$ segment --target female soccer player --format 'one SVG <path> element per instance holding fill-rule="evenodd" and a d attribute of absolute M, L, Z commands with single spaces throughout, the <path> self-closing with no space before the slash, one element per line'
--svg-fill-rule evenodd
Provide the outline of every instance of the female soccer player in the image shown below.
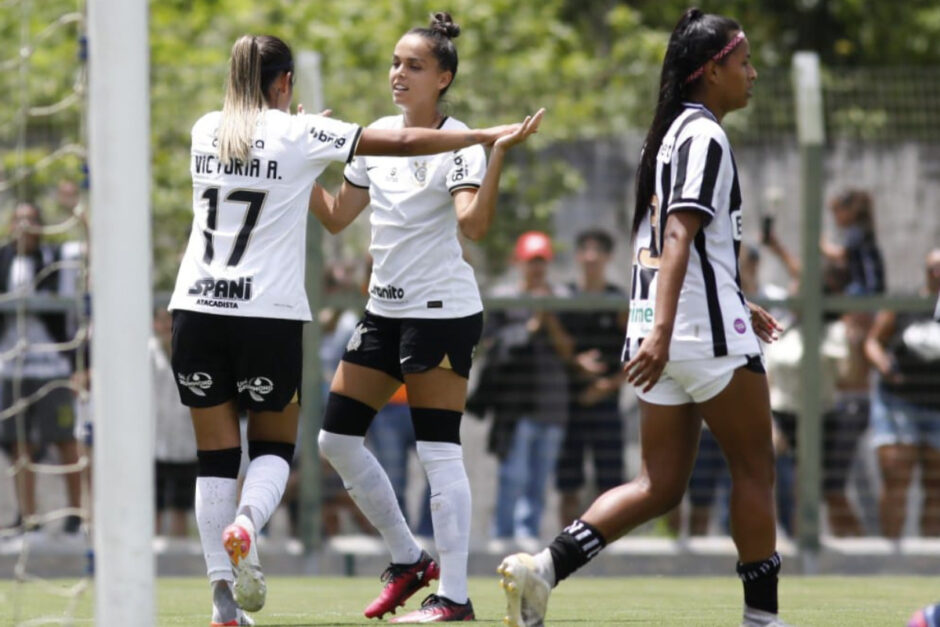
<path fill-rule="evenodd" d="M 303 286 L 304 222 L 313 182 L 331 161 L 349 161 L 355 154 L 392 155 L 435 153 L 461 149 L 478 142 L 489 143 L 522 127 L 499 127 L 485 130 L 369 129 L 315 115 L 290 116 L 294 65 L 289 47 L 276 37 L 244 35 L 233 45 L 224 108 L 201 117 L 192 129 L 193 227 L 170 305 L 173 315 L 173 368 L 182 402 L 191 408 L 198 451 L 196 514 L 213 592 L 213 625 L 252 624 L 242 610 L 255 611 L 263 606 L 266 589 L 255 546 L 255 531 L 265 524 L 283 495 L 293 452 L 298 423 L 302 322 L 312 319 Z M 249 411 L 248 442 L 249 465 L 239 501 L 236 482 L 241 456 L 238 409 Z"/>
<path fill-rule="evenodd" d="M 742 204 L 733 156 L 721 122 L 726 113 L 746 106 L 757 74 L 750 63 L 749 45 L 741 28 L 734 20 L 689 8 L 671 34 L 662 70 L 659 102 L 638 169 L 634 226 L 635 255 L 630 312 L 624 354 L 625 370 L 640 399 L 642 464 L 638 478 L 603 494 L 544 550 L 534 556 L 522 553 L 506 557 L 499 568 L 508 603 L 509 625 L 542 625 L 550 588 L 584 565 L 609 543 L 642 523 L 671 510 L 682 499 L 694 461 L 703 417 L 725 453 L 732 477 L 731 512 L 733 535 L 739 555 L 737 571 L 744 584 L 744 625 L 781 625 L 777 617 L 777 577 L 781 560 L 775 550 L 774 463 L 768 390 L 757 337 L 772 341 L 779 327 L 770 315 L 745 301 L 738 283 L 737 263 L 741 234 Z"/>
<path fill-rule="evenodd" d="M 391 564 L 383 574 L 384 588 L 364 612 L 367 617 L 380 617 L 401 605 L 419 589 L 440 575 L 439 590 L 425 599 L 420 609 L 391 622 L 434 622 L 472 620 L 474 613 L 466 590 L 471 498 L 459 437 L 473 350 L 482 329 L 482 304 L 472 269 L 463 259 L 457 229 L 473 240 L 481 238 L 491 225 L 505 151 L 536 131 L 542 116 L 541 110 L 514 133 L 495 142 L 487 167 L 482 147 L 450 151 L 423 158 L 360 158 L 347 165 L 345 181 L 335 199 L 318 186 L 311 198 L 311 209 L 333 234 L 344 228 L 371 202 L 371 253 L 374 261 L 365 316 L 356 328 L 332 383 L 319 440 L 320 450 L 340 474 L 352 498 L 381 533 L 391 553 Z M 388 76 L 393 99 L 403 114 L 379 119 L 369 129 L 443 128 L 457 132 L 466 125 L 441 113 L 440 102 L 456 76 L 458 57 L 453 41 L 460 31 L 447 13 L 437 13 L 428 28 L 412 28 L 396 43 Z M 407 385 L 419 456 L 430 484 L 432 523 L 441 567 L 415 543 L 385 472 L 362 443 L 373 417 L 404 380 Z"/>

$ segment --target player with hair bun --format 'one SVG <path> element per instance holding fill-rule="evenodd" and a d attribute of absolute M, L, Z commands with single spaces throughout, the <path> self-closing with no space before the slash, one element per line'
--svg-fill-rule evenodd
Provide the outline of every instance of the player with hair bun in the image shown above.
<path fill-rule="evenodd" d="M 476 131 L 463 127 L 437 131 L 421 128 L 371 129 L 316 115 L 290 115 L 294 70 L 291 49 L 277 37 L 244 35 L 233 46 L 223 109 L 203 115 L 192 128 L 193 226 L 169 308 L 173 311 L 172 365 L 181 400 L 191 409 L 197 447 L 196 516 L 213 596 L 212 625 L 252 625 L 245 611 L 257 611 L 265 604 L 266 586 L 257 555 L 256 532 L 264 526 L 283 496 L 297 435 L 302 358 L 302 324 L 312 319 L 304 287 L 305 227 L 309 197 L 316 179 L 331 161 L 349 162 L 355 155 L 409 155 L 434 154 L 519 135 L 530 123 Z M 248 467 L 240 498 L 237 481 L 242 452 L 238 416 L 243 409 L 248 411 Z"/>
<path fill-rule="evenodd" d="M 371 252 L 374 262 L 365 314 L 354 333 L 333 380 L 319 437 L 320 450 L 341 476 L 353 500 L 384 537 L 392 562 L 382 575 L 385 587 L 363 613 L 370 618 L 393 612 L 430 580 L 440 577 L 438 591 L 425 599 L 420 609 L 391 621 L 401 623 L 473 620 L 474 614 L 467 590 L 467 566 L 470 532 L 471 496 L 460 444 L 460 427 L 473 351 L 482 331 L 482 303 L 472 268 L 463 258 L 457 231 L 474 240 L 484 236 L 492 223 L 505 152 L 537 130 L 543 113 L 539 111 L 514 132 L 494 142 L 488 166 L 483 149 L 477 146 L 418 158 L 357 157 L 346 167 L 345 180 L 335 198 L 318 186 L 311 198 L 311 209 L 333 234 L 343 229 L 371 204 Z M 410 29 L 395 45 L 388 77 L 393 99 L 402 114 L 377 119 L 369 129 L 441 128 L 457 131 L 467 126 L 441 112 L 440 101 L 455 79 L 459 61 L 453 40 L 461 32 L 448 13 L 436 13 L 428 27 Z M 420 460 L 428 476 L 434 537 L 441 565 L 420 548 L 407 525 L 385 471 L 364 445 L 364 437 L 375 415 L 402 383 L 406 383 Z"/>
<path fill-rule="evenodd" d="M 609 542 L 678 505 L 686 489 L 697 449 L 703 416 L 725 454 L 732 477 L 731 507 L 732 533 L 738 553 L 737 572 L 744 585 L 743 626 L 779 626 L 777 584 L 781 560 L 775 549 L 774 466 L 769 395 L 757 338 L 775 340 L 779 325 L 767 312 L 746 302 L 740 286 L 737 264 L 744 212 L 732 150 L 720 122 L 727 113 L 746 106 L 757 74 L 750 62 L 749 44 L 740 25 L 731 19 L 689 8 L 682 16 L 670 37 L 662 70 L 659 100 L 638 167 L 633 235 L 635 252 L 630 309 L 623 359 L 627 378 L 635 387 L 640 402 L 642 466 L 635 480 L 605 492 L 541 553 L 508 555 L 500 566 L 510 625 L 542 625 L 551 588 L 595 557 Z"/>

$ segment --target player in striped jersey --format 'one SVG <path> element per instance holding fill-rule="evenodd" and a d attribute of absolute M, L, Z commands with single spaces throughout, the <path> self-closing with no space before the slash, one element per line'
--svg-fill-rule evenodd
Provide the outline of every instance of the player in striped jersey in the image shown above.
<path fill-rule="evenodd" d="M 346 168 L 346 179 L 335 199 L 318 187 L 311 199 L 311 208 L 332 233 L 340 231 L 370 204 L 372 231 L 370 249 L 374 261 L 365 315 L 355 331 L 332 382 L 319 441 L 321 451 L 341 476 L 352 498 L 382 535 L 391 555 L 391 564 L 382 576 L 385 586 L 363 614 L 372 619 L 394 611 L 430 580 L 441 576 L 437 593 L 427 596 L 420 608 L 390 622 L 440 622 L 473 620 L 474 612 L 466 588 L 472 498 L 460 446 L 460 427 L 473 351 L 482 331 L 482 304 L 472 268 L 463 258 L 457 230 L 473 240 L 485 235 L 493 219 L 501 169 L 506 150 L 537 130 L 542 115 L 540 111 L 515 133 L 496 141 L 487 166 L 482 147 L 473 147 L 419 159 L 357 158 Z M 388 75 L 393 98 L 403 114 L 380 119 L 369 128 L 464 128 L 464 124 L 440 113 L 440 101 L 454 80 L 458 59 L 453 40 L 460 32 L 447 13 L 437 13 L 428 28 L 412 28 L 396 43 Z M 419 547 L 407 526 L 386 473 L 362 443 L 375 414 L 404 381 L 407 385 L 418 456 L 428 476 L 433 530 L 441 566 Z"/>
<path fill-rule="evenodd" d="M 775 550 L 774 469 L 769 396 L 757 339 L 774 340 L 778 323 L 760 308 L 748 305 L 740 291 L 737 262 L 743 208 L 733 155 L 720 122 L 726 113 L 746 106 L 757 74 L 750 62 L 749 46 L 742 29 L 734 20 L 689 8 L 678 23 L 670 39 L 662 72 L 659 102 L 638 169 L 634 226 L 635 257 L 630 312 L 624 356 L 626 377 L 636 388 L 641 410 L 642 467 L 637 479 L 604 493 L 544 550 L 536 555 L 518 554 L 507 557 L 499 568 L 507 596 L 510 625 L 541 625 L 550 588 L 595 557 L 607 543 L 677 505 L 686 489 L 696 453 L 703 417 L 728 458 L 733 484 L 731 499 L 732 532 L 739 554 L 737 571 L 744 584 L 744 625 L 782 625 L 777 616 L 777 577 L 781 560 Z"/>
<path fill-rule="evenodd" d="M 348 162 L 355 155 L 415 155 L 462 149 L 479 142 L 489 143 L 523 128 L 521 124 L 484 130 L 368 129 L 317 115 L 291 115 L 289 109 L 293 91 L 293 59 L 287 44 L 274 37 L 244 35 L 233 45 L 224 108 L 201 117 L 192 130 L 193 227 L 170 306 L 174 316 L 172 364 L 182 402 L 192 409 L 199 467 L 196 491 L 196 515 L 213 595 L 212 625 L 251 625 L 245 613 L 263 607 L 266 589 L 257 554 L 255 531 L 264 526 L 283 495 L 294 449 L 298 423 L 302 323 L 312 319 L 303 286 L 305 222 L 311 190 L 317 177 L 333 161 Z M 239 499 L 237 483 L 241 454 L 238 410 L 249 412 L 248 441 L 249 466 Z"/>

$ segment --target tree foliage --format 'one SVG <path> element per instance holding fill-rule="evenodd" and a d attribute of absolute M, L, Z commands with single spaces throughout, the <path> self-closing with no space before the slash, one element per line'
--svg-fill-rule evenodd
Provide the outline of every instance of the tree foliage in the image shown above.
<path fill-rule="evenodd" d="M 291 0 L 163 0 L 150 3 L 151 110 L 153 183 L 150 203 L 154 218 L 156 279 L 160 288 L 169 287 L 190 228 L 189 129 L 201 113 L 221 107 L 229 47 L 240 33 L 270 33 L 286 39 L 296 52 L 311 50 L 321 53 L 324 102 L 339 118 L 364 124 L 395 111 L 387 83 L 387 69 L 394 43 L 409 28 L 426 25 L 431 11 L 447 9 L 464 30 L 457 42 L 461 63 L 446 111 L 474 126 L 513 121 L 543 105 L 549 111 L 539 135 L 513 155 L 505 173 L 497 225 L 483 244 L 490 257 L 499 259 L 520 230 L 548 227 L 556 201 L 582 183 L 547 147 L 550 143 L 604 136 L 646 126 L 652 114 L 660 63 L 668 35 L 687 3 L 676 0 L 538 0 L 451 0 L 445 4 L 423 0 L 324 0 L 310 3 Z M 908 0 L 902 3 L 853 0 L 700 0 L 701 9 L 736 17 L 748 32 L 758 69 L 787 66 L 793 50 L 816 49 L 829 66 L 911 64 L 940 62 L 940 7 L 935 0 Z M 0 86 L 8 96 L 0 104 L 1 180 L 10 180 L 23 162 L 30 163 L 78 137 L 82 129 L 78 106 L 48 119 L 30 121 L 21 137 L 18 124 L 23 78 L 14 68 L 0 72 Z M 59 100 L 74 87 L 80 45 L 74 24 L 48 37 L 29 59 L 26 95 L 31 103 L 48 104 Z M 10 56 L 15 55 L 25 29 L 32 40 L 60 16 L 74 10 L 74 0 L 0 3 L 0 40 Z M 15 197 L 43 196 L 58 177 L 81 177 L 81 163 L 67 157 L 14 188 Z M 338 166 L 327 172 L 326 183 L 337 183 L 341 171 Z M 26 151 L 12 150 L 24 136 Z M 132 210 L 148 210 L 145 198 Z"/>
<path fill-rule="evenodd" d="M 602 15 L 605 42 L 595 36 L 598 24 L 582 25 L 565 21 L 566 3 L 559 0 L 523 3 L 512 0 L 455 0 L 448 8 L 463 30 L 456 42 L 461 60 L 454 86 L 448 94 L 447 112 L 475 127 L 514 121 L 544 105 L 549 112 L 538 138 L 514 155 L 505 172 L 499 220 L 484 244 L 488 258 L 502 259 L 514 236 L 526 228 L 548 228 L 554 202 L 581 183 L 555 160 L 538 160 L 539 149 L 551 142 L 620 131 L 629 128 L 650 102 L 650 72 L 654 72 L 664 44 L 662 32 L 644 26 L 635 10 L 619 5 Z M 440 3 L 410 0 L 388 4 L 365 0 L 309 3 L 202 0 L 198 2 L 164 2 L 152 4 L 152 31 L 155 235 L 161 282 L 171 276 L 177 259 L 168 252 L 179 248 L 189 230 L 188 130 L 199 114 L 220 106 L 228 52 L 232 41 L 243 32 L 276 34 L 288 41 L 296 53 L 309 49 L 320 53 L 325 104 L 337 118 L 365 124 L 381 116 L 398 112 L 391 101 L 387 72 L 394 44 L 409 28 L 427 25 L 431 11 L 440 8 Z M 340 168 L 333 168 L 326 180 L 339 181 Z M 300 72 L 298 82 L 310 80 Z"/>

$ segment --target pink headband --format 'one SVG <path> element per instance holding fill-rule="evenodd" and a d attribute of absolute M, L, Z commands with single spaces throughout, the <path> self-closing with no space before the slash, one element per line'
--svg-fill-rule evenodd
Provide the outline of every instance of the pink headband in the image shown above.
<path fill-rule="evenodd" d="M 718 62 L 734 50 L 740 42 L 746 38 L 744 31 L 739 31 L 723 48 L 710 59 L 712 61 Z M 684 84 L 689 84 L 701 76 L 704 72 L 705 64 L 704 64 L 693 72 L 685 79 Z"/>

